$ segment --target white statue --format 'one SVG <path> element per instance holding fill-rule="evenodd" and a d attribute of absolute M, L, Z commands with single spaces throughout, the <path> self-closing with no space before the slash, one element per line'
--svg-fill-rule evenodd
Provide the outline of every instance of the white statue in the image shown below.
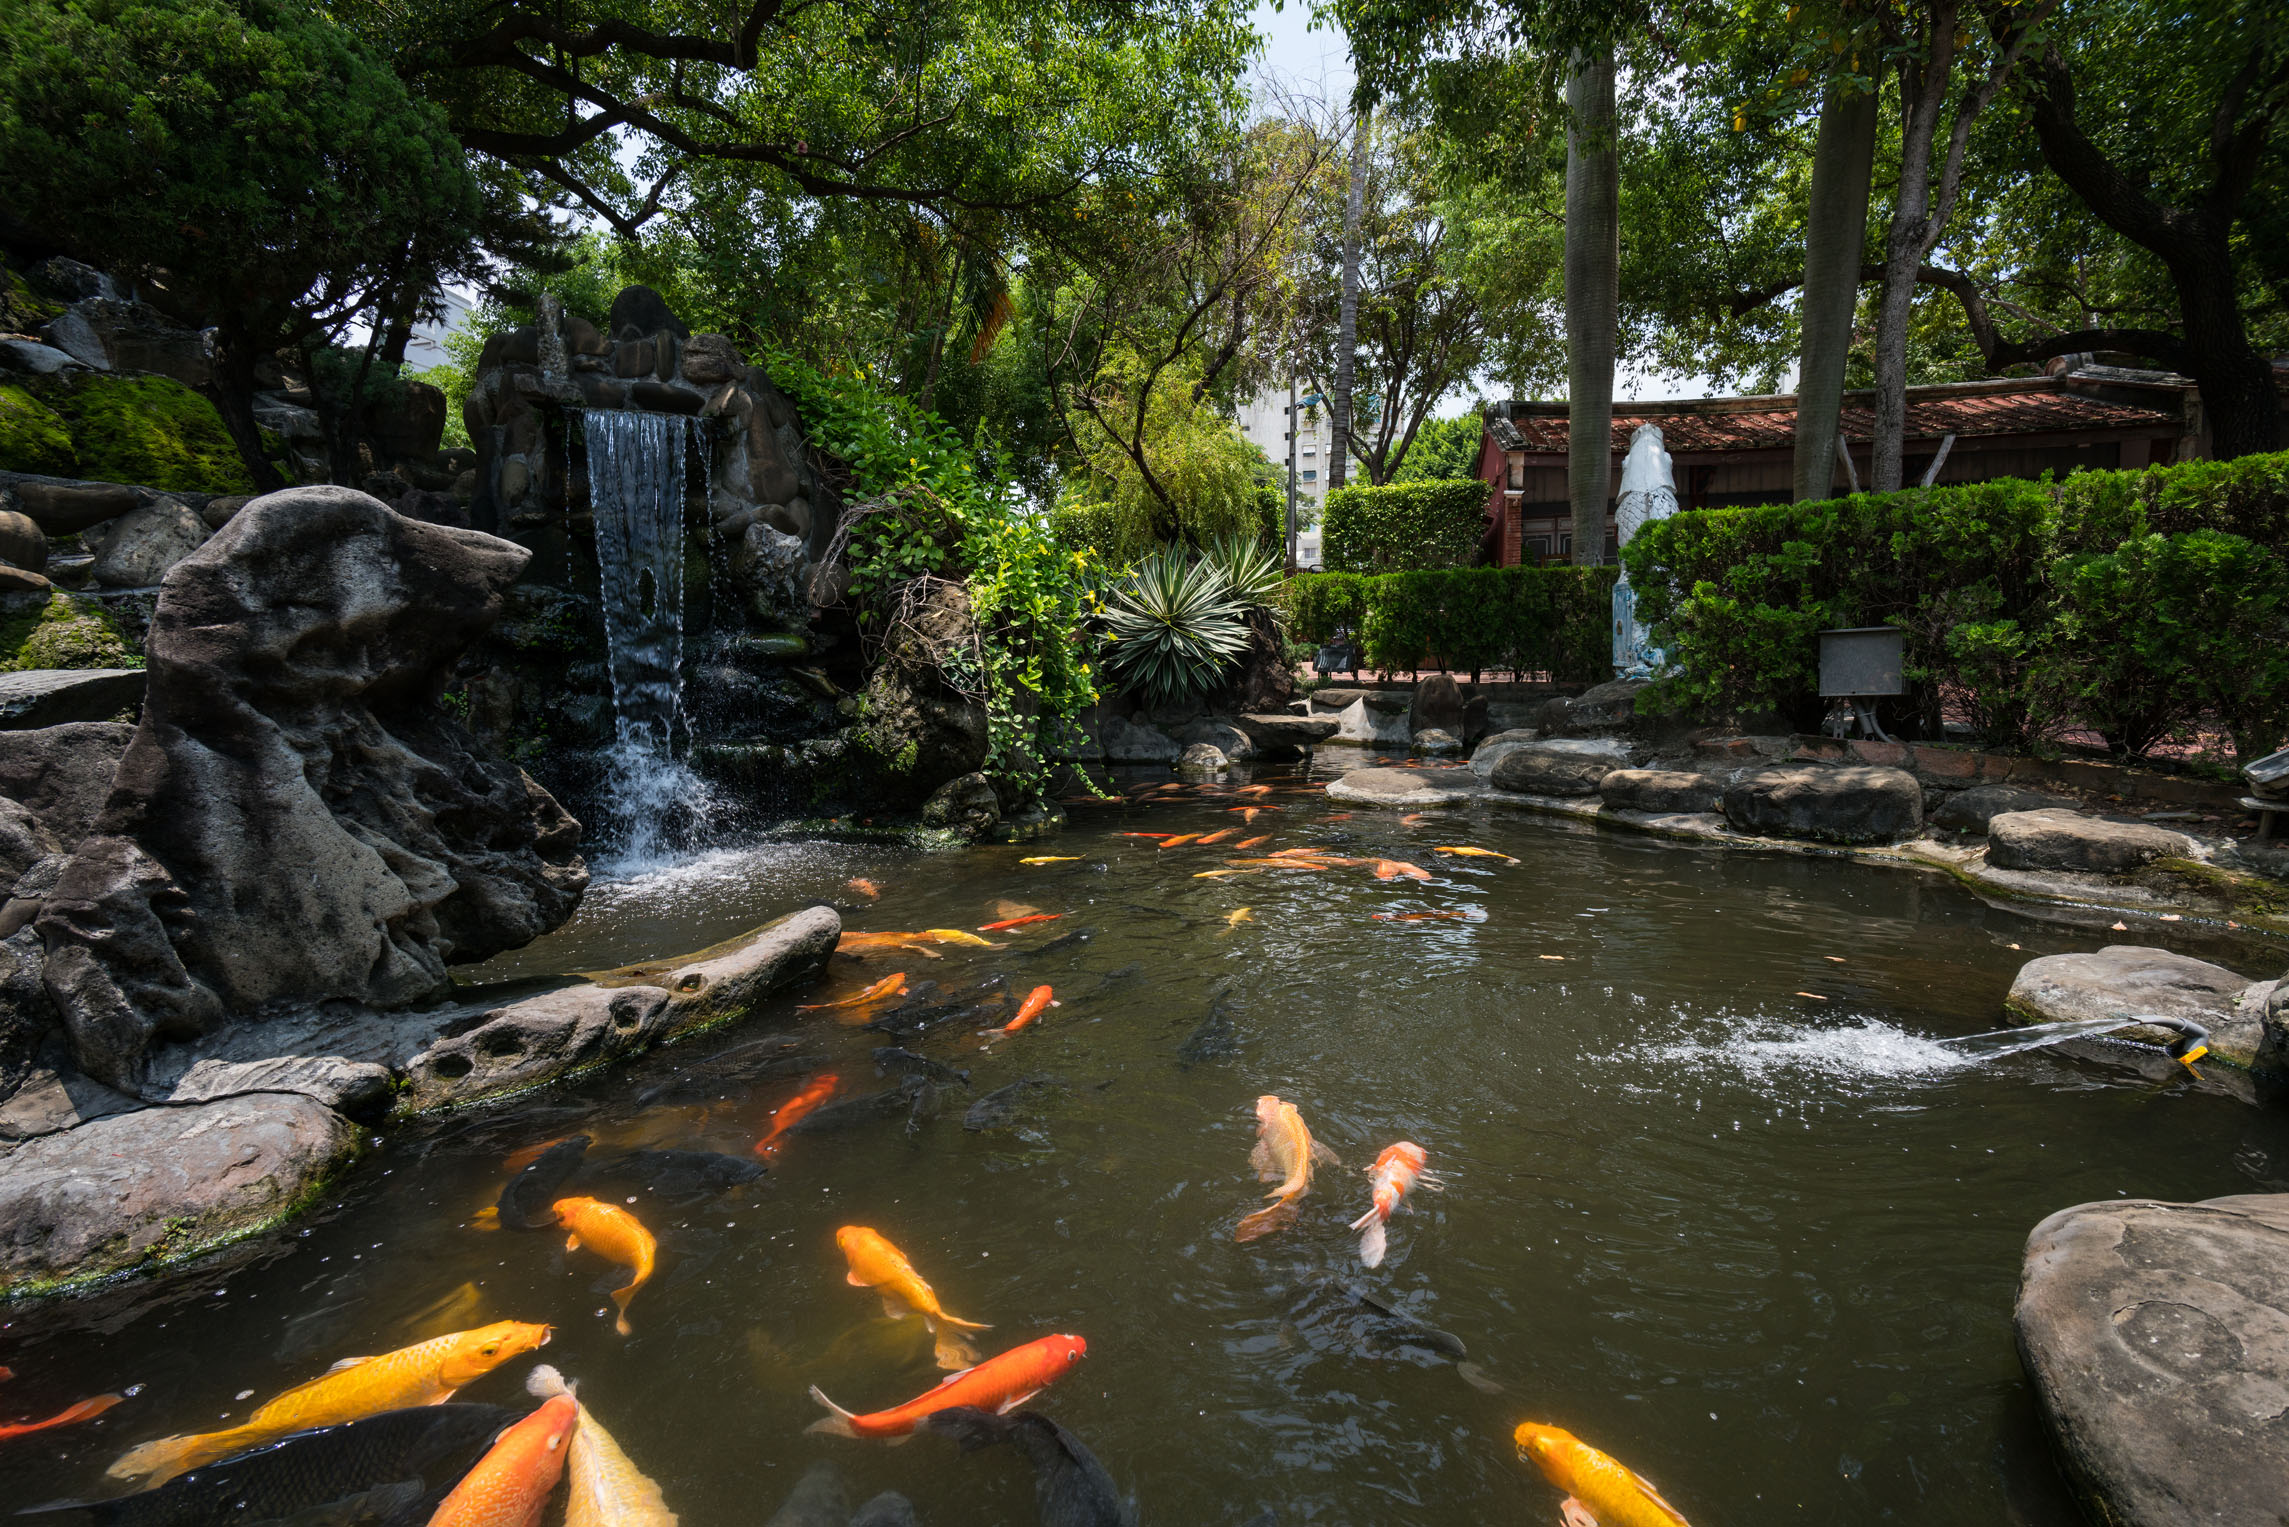
<path fill-rule="evenodd" d="M 1634 432 L 1622 473 L 1616 509 L 1618 544 L 1625 547 L 1644 524 L 1673 516 L 1678 510 L 1671 463 L 1659 426 L 1646 423 Z M 1617 581 L 1612 596 L 1613 633 L 1612 662 L 1620 678 L 1649 678 L 1658 673 L 1665 661 L 1661 650 L 1648 647 L 1649 634 L 1636 618 L 1637 599 L 1624 571 Z"/>

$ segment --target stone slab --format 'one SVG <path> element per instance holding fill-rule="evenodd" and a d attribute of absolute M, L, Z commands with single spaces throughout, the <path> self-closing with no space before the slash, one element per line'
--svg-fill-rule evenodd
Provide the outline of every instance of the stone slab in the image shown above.
<path fill-rule="evenodd" d="M 2114 1527 L 2262 1527 L 2289 1519 L 2289 1195 L 2244 1195 L 2183 1204 L 2131 1199 L 2084 1204 L 2055 1213 L 2036 1226 L 2027 1246 L 2015 1314 L 2019 1351 L 2067 1475 L 2091 1518 Z"/>
<path fill-rule="evenodd" d="M 1327 787 L 1328 798 L 1351 804 L 1401 810 L 1415 810 L 1466 803 L 1482 796 L 1483 788 L 1467 769 L 1374 768 L 1350 771 Z"/>
<path fill-rule="evenodd" d="M 2159 858 L 2192 856 L 2194 844 L 2187 836 L 2161 828 L 2083 816 L 2071 810 L 2046 809 L 1999 814 L 1990 821 L 1988 861 L 2000 869 L 2023 871 L 2060 871 L 2106 875 L 2126 875 Z"/>
<path fill-rule="evenodd" d="M 103 722 L 140 703 L 146 684 L 146 672 L 138 669 L 87 669 L 83 670 L 32 670 L 0 674 L 0 730 L 27 730 L 71 723 Z"/>
<path fill-rule="evenodd" d="M 2013 1021 L 2028 1023 L 2121 1018 L 2147 1013 L 2193 1021 L 2211 1030 L 2213 1054 L 2244 1069 L 2254 1065 L 2260 1045 L 2262 1000 L 2269 983 L 2250 1001 L 2253 982 L 2229 969 L 2167 950 L 2114 944 L 2095 952 L 2044 956 L 2028 962 L 2015 977 L 2005 1002 Z M 2180 1036 L 2167 1029 L 2148 1027 L 2121 1030 L 2119 1037 L 2164 1046 Z"/>

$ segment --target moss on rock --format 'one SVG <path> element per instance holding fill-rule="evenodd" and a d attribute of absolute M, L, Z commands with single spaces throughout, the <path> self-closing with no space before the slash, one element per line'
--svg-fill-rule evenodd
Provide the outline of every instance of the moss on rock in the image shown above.
<path fill-rule="evenodd" d="M 97 480 L 141 485 L 176 491 L 227 494 L 251 492 L 253 485 L 213 404 L 187 386 L 166 377 L 83 375 L 52 401 L 69 424 L 78 459 L 78 475 Z"/>
<path fill-rule="evenodd" d="M 0 618 L 0 672 L 58 669 L 107 669 L 144 667 L 146 661 L 109 612 L 97 602 L 59 592 L 52 595 L 44 607 Z"/>
<path fill-rule="evenodd" d="M 20 386 L 0 384 L 0 470 L 58 476 L 74 476 L 78 462 L 66 420 Z"/>

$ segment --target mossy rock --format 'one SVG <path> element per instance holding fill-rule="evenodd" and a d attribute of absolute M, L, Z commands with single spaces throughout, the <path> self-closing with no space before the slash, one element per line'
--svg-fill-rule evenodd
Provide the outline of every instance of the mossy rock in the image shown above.
<path fill-rule="evenodd" d="M 55 476 L 76 476 L 77 458 L 68 426 L 62 417 L 20 386 L 0 385 L 0 470 Z"/>
<path fill-rule="evenodd" d="M 53 406 L 69 424 L 80 476 L 102 481 L 141 485 L 174 491 L 231 494 L 251 492 L 253 485 L 217 411 L 208 400 L 185 385 L 165 377 L 83 374 L 50 398 Z"/>
<path fill-rule="evenodd" d="M 10 267 L 0 266 L 0 329 L 27 334 L 33 333 L 44 323 L 62 312 L 63 304 L 34 291 L 20 272 Z"/>
<path fill-rule="evenodd" d="M 135 645 L 121 630 L 113 616 L 100 603 L 59 592 L 52 595 L 44 607 L 0 617 L 0 672 L 58 669 L 111 669 L 144 667 L 144 658 Z"/>

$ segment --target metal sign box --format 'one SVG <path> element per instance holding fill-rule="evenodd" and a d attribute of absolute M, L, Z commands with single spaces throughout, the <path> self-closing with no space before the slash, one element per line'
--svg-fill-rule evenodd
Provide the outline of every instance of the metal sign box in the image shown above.
<path fill-rule="evenodd" d="M 1819 631 L 1819 695 L 1824 698 L 1904 695 L 1904 630 L 1894 626 L 1869 627 Z"/>

